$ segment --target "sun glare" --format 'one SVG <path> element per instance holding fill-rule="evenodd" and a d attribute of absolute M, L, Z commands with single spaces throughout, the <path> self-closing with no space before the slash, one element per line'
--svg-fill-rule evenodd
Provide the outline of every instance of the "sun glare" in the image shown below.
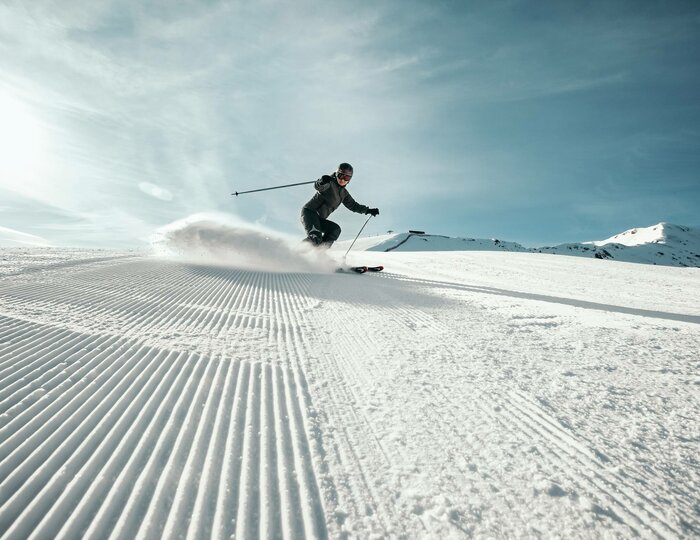
<path fill-rule="evenodd" d="M 23 192 L 37 188 L 42 182 L 45 175 L 46 143 L 45 129 L 30 108 L 18 99 L 0 90 L 0 186 L 16 191 Z"/>

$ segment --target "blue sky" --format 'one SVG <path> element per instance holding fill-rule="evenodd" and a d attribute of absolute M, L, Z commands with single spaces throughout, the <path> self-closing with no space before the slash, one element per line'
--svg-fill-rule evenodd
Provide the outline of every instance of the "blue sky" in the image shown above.
<path fill-rule="evenodd" d="M 195 213 L 218 211 L 302 237 L 299 210 L 312 193 L 310 185 L 231 198 L 231 192 L 315 179 L 345 160 L 355 165 L 355 176 L 349 187 L 356 200 L 382 210 L 366 229 L 368 235 L 416 228 L 449 236 L 494 237 L 534 246 L 606 238 L 625 229 L 664 221 L 700 228 L 700 2 L 684 2 L 353 1 L 165 2 L 119 0 L 50 2 L 37 0 L 0 5 L 0 229 L 58 245 L 114 247 L 140 246 L 156 228 Z M 342 208 L 332 216 L 352 238 L 365 219 Z"/>

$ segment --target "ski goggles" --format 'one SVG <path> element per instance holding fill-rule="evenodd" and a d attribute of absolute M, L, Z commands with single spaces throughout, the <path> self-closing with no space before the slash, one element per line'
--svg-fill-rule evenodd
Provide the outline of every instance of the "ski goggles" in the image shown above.
<path fill-rule="evenodd" d="M 352 174 L 350 174 L 343 172 L 338 171 L 337 174 L 337 178 L 341 180 L 350 181 L 352 177 Z"/>

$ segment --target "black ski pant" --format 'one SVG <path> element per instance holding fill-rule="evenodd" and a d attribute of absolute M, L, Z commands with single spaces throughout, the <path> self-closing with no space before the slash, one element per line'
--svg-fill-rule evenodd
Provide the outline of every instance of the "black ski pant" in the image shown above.
<path fill-rule="evenodd" d="M 339 238 L 341 231 L 340 226 L 334 222 L 326 219 L 321 219 L 317 212 L 311 209 L 302 208 L 301 220 L 308 236 L 315 236 L 320 237 L 321 242 L 327 244 L 331 244 Z"/>

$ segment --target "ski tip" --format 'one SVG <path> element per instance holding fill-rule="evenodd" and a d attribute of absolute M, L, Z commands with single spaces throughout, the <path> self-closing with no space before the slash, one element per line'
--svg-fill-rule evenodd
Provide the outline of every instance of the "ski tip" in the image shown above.
<path fill-rule="evenodd" d="M 377 272 L 384 270 L 384 266 L 380 265 L 376 266 L 372 266 L 368 267 L 367 268 L 368 271 Z"/>

